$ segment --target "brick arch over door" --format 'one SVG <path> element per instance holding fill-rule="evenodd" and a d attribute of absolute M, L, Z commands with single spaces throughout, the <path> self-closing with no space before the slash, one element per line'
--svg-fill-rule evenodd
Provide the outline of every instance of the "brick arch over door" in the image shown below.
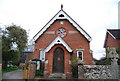
<path fill-rule="evenodd" d="M 52 69 L 53 73 L 64 73 L 64 51 L 61 47 L 57 47 L 54 51 L 53 58 L 53 71 Z"/>

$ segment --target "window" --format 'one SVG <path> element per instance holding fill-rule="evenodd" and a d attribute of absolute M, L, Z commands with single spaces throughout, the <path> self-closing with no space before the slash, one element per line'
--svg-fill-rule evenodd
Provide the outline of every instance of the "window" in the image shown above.
<path fill-rule="evenodd" d="M 77 57 L 81 60 L 83 60 L 83 51 L 77 51 Z"/>
<path fill-rule="evenodd" d="M 60 14 L 59 17 L 64 17 L 64 15 L 62 14 Z"/>
<path fill-rule="evenodd" d="M 45 59 L 45 54 L 44 50 L 40 50 L 40 60 L 44 61 Z"/>
<path fill-rule="evenodd" d="M 67 33 L 66 34 L 66 29 L 61 27 L 62 28 L 59 28 L 56 32 L 57 35 L 61 37 L 65 37 Z"/>
<path fill-rule="evenodd" d="M 63 22 L 62 20 L 60 23 L 61 25 L 65 23 Z"/>

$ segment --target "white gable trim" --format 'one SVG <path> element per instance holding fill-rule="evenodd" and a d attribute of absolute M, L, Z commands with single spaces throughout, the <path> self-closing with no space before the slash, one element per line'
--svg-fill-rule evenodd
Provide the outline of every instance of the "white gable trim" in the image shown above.
<path fill-rule="evenodd" d="M 105 38 L 104 42 L 104 46 L 102 47 L 106 48 L 106 42 L 108 34 L 110 35 L 115 39 L 116 39 L 107 29 Z"/>
<path fill-rule="evenodd" d="M 46 49 L 45 48 L 45 52 L 47 52 L 56 44 L 61 44 L 70 52 L 74 51 L 65 43 L 65 42 L 62 38 L 58 36 Z"/>
<path fill-rule="evenodd" d="M 47 28 L 49 28 L 52 23 L 57 19 L 65 19 L 69 20 L 70 24 L 71 22 L 77 30 L 84 35 L 87 40 L 90 41 L 92 40 L 90 36 L 76 23 L 67 13 L 62 10 L 60 10 L 47 24 L 33 37 L 33 38 L 35 42 L 39 37 L 40 36 L 44 33 L 45 30 L 46 32 Z M 60 15 L 63 14 L 65 16 L 63 17 L 59 17 L 59 15 Z"/>
<path fill-rule="evenodd" d="M 107 32 L 106 30 L 106 34 L 104 42 L 104 46 L 103 47 L 105 48 L 107 37 Z"/>
<path fill-rule="evenodd" d="M 107 32 L 115 39 L 116 39 L 108 30 Z"/>

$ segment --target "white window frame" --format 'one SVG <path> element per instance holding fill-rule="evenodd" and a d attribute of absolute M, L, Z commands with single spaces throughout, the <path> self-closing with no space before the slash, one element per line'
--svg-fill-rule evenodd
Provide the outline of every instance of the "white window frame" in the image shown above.
<path fill-rule="evenodd" d="M 40 60 L 45 61 L 45 51 L 44 50 L 40 50 Z M 41 58 L 42 54 L 42 52 L 44 56 L 43 59 Z"/>
<path fill-rule="evenodd" d="M 82 52 L 82 62 L 84 60 L 83 57 L 83 51 L 82 50 L 78 50 L 77 53 L 77 58 L 79 58 L 79 52 Z"/>

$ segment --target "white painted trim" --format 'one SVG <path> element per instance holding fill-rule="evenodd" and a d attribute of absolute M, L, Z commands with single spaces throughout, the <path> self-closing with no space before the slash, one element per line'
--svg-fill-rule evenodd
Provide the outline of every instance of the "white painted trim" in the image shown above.
<path fill-rule="evenodd" d="M 107 29 L 105 38 L 104 43 L 104 47 L 105 49 L 106 41 L 109 33 L 109 35 L 110 35 L 115 39 L 116 39 Z"/>
<path fill-rule="evenodd" d="M 71 34 L 80 33 L 78 31 L 69 31 L 67 32 Z"/>
<path fill-rule="evenodd" d="M 116 39 L 108 30 L 107 32 L 115 39 Z"/>
<path fill-rule="evenodd" d="M 84 51 L 84 49 L 75 49 L 78 51 Z"/>
<path fill-rule="evenodd" d="M 78 50 L 77 53 L 77 58 L 78 56 L 78 52 L 82 52 L 82 62 L 84 60 L 83 57 L 83 50 Z"/>
<path fill-rule="evenodd" d="M 45 52 L 46 51 L 42 50 L 40 50 L 40 56 L 41 56 L 41 51 L 43 51 L 44 55 L 44 58 L 43 56 L 44 59 L 41 59 L 41 57 L 40 58 L 40 60 L 45 61 Z"/>
<path fill-rule="evenodd" d="M 90 36 L 76 23 L 68 14 L 65 14 L 67 13 L 62 10 L 60 10 L 47 24 L 33 37 L 34 41 L 35 41 L 45 32 L 56 19 L 65 19 L 69 20 L 69 22 L 73 24 L 76 29 L 82 34 L 83 34 L 88 41 L 91 41 L 92 40 Z M 63 14 L 65 16 L 63 17 L 59 17 L 59 15 L 60 15 Z"/>
<path fill-rule="evenodd" d="M 61 44 L 70 52 L 74 51 L 65 43 L 65 42 L 62 38 L 58 36 L 46 49 L 45 48 L 45 52 L 47 52 L 56 44 Z"/>
<path fill-rule="evenodd" d="M 105 48 L 107 37 L 107 32 L 106 30 L 106 34 L 104 42 L 104 46 L 103 47 Z"/>
<path fill-rule="evenodd" d="M 55 34 L 55 31 L 46 31 L 48 32 L 44 32 L 47 34 Z"/>

